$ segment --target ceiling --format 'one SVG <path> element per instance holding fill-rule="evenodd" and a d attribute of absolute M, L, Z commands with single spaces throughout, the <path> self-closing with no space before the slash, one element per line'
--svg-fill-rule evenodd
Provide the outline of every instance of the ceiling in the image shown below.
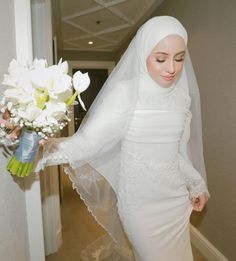
<path fill-rule="evenodd" d="M 105 52 L 113 52 L 119 49 L 122 44 L 129 39 L 132 34 L 146 17 L 150 16 L 153 11 L 160 5 L 163 0 L 55 0 L 53 7 L 54 18 L 56 27 L 58 42 L 58 46 L 60 50 L 94 51 Z M 92 45 L 88 43 L 92 41 Z"/>

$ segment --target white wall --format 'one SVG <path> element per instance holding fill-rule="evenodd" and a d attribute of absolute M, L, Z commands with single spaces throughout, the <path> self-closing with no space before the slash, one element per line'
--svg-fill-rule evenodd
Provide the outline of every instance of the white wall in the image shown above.
<path fill-rule="evenodd" d="M 58 170 L 58 166 L 51 166 L 50 168 L 46 168 L 40 175 L 40 180 L 42 200 L 43 226 L 44 232 L 44 238 L 45 254 L 48 255 L 57 252 L 59 248 L 62 244 L 62 231 L 60 209 L 59 189 Z M 50 0 L 31 0 L 32 22 L 33 53 L 33 57 L 38 58 L 42 58 L 47 60 L 48 65 L 53 65 L 52 31 L 51 8 L 51 4 Z"/>
<path fill-rule="evenodd" d="M 236 0 L 230 0 L 224 1 L 222 0 L 165 0 L 153 15 L 170 15 L 174 16 L 184 24 L 189 34 L 189 48 L 199 85 L 202 103 L 203 129 L 204 151 L 208 180 L 209 189 L 211 196 L 204 213 L 193 213 L 191 221 L 209 241 L 215 245 L 229 260 L 236 260 L 236 252 L 235 248 L 236 236 L 236 209 L 235 205 L 236 201 L 236 176 L 235 174 L 236 166 L 235 154 L 236 148 L 236 54 L 235 50 L 236 46 Z"/>
<path fill-rule="evenodd" d="M 24 188 L 23 180 L 19 179 L 13 179 L 6 170 L 7 159 L 3 156 L 3 150 L 1 147 L 0 156 L 0 260 L 7 261 L 29 261 L 28 242 L 27 221 L 26 212 Z M 0 65 L 0 83 L 3 80 L 3 75 L 6 71 L 9 63 L 16 55 L 15 38 L 14 15 L 14 0 L 0 0 L 0 50 L 1 54 Z M 4 87 L 0 84 L 0 94 L 2 94 Z"/>

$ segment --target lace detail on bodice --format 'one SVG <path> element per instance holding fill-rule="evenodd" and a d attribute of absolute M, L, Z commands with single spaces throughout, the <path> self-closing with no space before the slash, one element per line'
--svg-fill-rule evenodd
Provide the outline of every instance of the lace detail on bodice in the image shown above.
<path fill-rule="evenodd" d="M 134 164 L 134 166 L 141 166 L 148 170 L 150 170 L 150 178 L 157 182 L 158 181 L 157 177 L 157 173 L 163 176 L 170 175 L 177 170 L 179 166 L 178 162 L 178 158 L 177 154 L 172 155 L 168 158 L 164 160 L 157 160 L 159 159 L 152 160 L 146 155 L 142 152 L 142 149 L 138 149 L 137 146 L 133 146 L 132 143 L 124 141 L 122 144 L 122 158 L 123 164 L 128 164 L 130 168 L 130 164 Z"/>

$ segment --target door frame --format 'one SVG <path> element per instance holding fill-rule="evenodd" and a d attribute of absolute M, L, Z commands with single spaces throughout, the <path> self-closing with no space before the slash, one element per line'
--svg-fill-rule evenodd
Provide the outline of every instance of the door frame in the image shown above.
<path fill-rule="evenodd" d="M 28 241 L 29 259 L 31 261 L 44 261 L 45 259 L 44 241 L 42 216 L 41 201 L 40 181 L 38 176 L 32 174 L 29 176 L 24 178 L 24 184 L 25 204 L 26 208 L 27 228 Z M 32 29 L 31 16 L 31 0 L 14 0 L 15 33 L 16 55 L 16 59 L 21 63 L 25 64 L 32 63 L 33 57 Z"/>
<path fill-rule="evenodd" d="M 62 230 L 61 221 L 60 206 L 59 191 L 58 168 L 57 166 L 52 166 L 41 171 L 40 178 L 41 192 L 42 196 L 41 198 L 43 222 L 44 241 L 45 253 L 46 256 L 53 253 L 57 252 L 62 244 Z M 52 21 L 52 9 L 50 0 L 31 0 L 32 31 L 33 45 L 33 56 L 39 58 L 43 58 L 47 60 L 48 67 L 53 64 L 53 55 L 57 64 L 57 54 L 56 37 L 53 38 Z M 54 46 L 54 54 L 53 51 L 53 44 Z"/>
<path fill-rule="evenodd" d="M 110 74 L 115 66 L 115 62 L 111 61 L 68 61 L 68 73 L 72 76 L 73 69 L 79 69 L 77 68 L 86 69 L 107 69 L 108 71 L 108 75 Z M 70 136 L 74 134 L 75 130 L 74 120 L 71 120 L 68 125 L 68 135 Z M 74 119 L 74 110 L 72 109 L 69 117 L 72 119 Z"/>

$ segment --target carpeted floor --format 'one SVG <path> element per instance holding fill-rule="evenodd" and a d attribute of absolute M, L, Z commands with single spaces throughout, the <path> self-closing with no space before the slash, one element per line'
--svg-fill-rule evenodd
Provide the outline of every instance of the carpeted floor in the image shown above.
<path fill-rule="evenodd" d="M 53 254 L 46 257 L 46 261 L 80 261 L 80 253 L 83 248 L 94 240 L 94 238 L 104 234 L 104 231 L 102 227 L 98 225 L 90 213 L 88 212 L 86 207 L 75 190 L 72 190 L 71 183 L 65 174 L 62 181 L 63 183 L 63 199 L 61 207 L 61 214 L 63 230 L 63 244 L 57 253 Z M 194 255 L 194 261 L 207 261 L 196 248 L 192 246 Z"/>

